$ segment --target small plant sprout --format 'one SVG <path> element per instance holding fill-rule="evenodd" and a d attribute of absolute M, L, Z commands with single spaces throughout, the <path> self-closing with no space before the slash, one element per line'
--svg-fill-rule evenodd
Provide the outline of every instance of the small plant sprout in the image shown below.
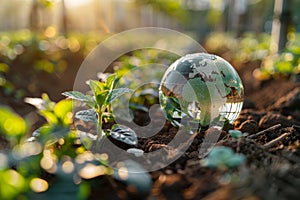
<path fill-rule="evenodd" d="M 237 130 L 230 130 L 228 131 L 231 136 L 232 137 L 236 139 L 238 139 L 242 137 L 243 137 L 243 135 L 241 131 Z"/>
<path fill-rule="evenodd" d="M 219 146 L 215 147 L 211 150 L 206 158 L 202 160 L 201 161 L 202 166 L 205 166 L 211 168 L 224 169 L 231 168 L 235 168 L 239 166 L 245 162 L 246 160 L 245 156 L 243 154 L 239 154 L 235 153 L 234 152 L 231 148 L 223 146 Z"/>
<path fill-rule="evenodd" d="M 246 134 L 247 136 L 247 133 L 243 133 L 239 130 L 229 130 L 228 132 L 232 138 L 236 139 L 237 140 L 237 144 L 236 151 L 238 152 L 240 151 L 240 147 L 242 139 Z"/>
<path fill-rule="evenodd" d="M 103 132 L 102 126 L 103 120 L 108 121 L 106 120 L 112 119 L 111 108 L 112 102 L 125 93 L 132 91 L 127 88 L 115 88 L 117 80 L 115 73 L 107 76 L 107 78 L 103 82 L 94 80 L 89 80 L 88 83 L 92 93 L 92 96 L 84 94 L 78 91 L 72 91 L 64 92 L 63 95 L 74 100 L 80 101 L 85 103 L 90 109 L 77 112 L 75 115 L 76 118 L 87 122 L 92 122 L 96 123 L 98 139 L 99 142 L 102 139 L 104 135 L 111 135 L 114 139 L 119 140 L 128 144 L 133 145 L 137 144 L 137 138 L 135 132 L 129 128 L 124 126 L 119 125 L 115 125 L 112 129 L 110 133 Z"/>

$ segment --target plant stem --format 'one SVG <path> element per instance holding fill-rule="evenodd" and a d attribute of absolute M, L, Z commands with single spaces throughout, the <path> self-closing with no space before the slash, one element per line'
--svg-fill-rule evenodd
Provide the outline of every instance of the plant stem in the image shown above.
<path fill-rule="evenodd" d="M 101 112 L 99 112 L 98 115 L 97 131 L 97 136 L 98 134 L 97 141 L 98 143 L 102 140 L 103 136 L 102 123 L 103 113 Z"/>

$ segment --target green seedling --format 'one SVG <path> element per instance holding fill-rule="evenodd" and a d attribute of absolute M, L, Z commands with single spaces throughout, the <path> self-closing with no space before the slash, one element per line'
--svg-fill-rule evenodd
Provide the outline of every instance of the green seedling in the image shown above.
<path fill-rule="evenodd" d="M 239 138 L 243 137 L 243 135 L 241 131 L 237 130 L 229 130 L 228 132 L 231 136 L 232 137 L 236 139 L 240 139 Z"/>
<path fill-rule="evenodd" d="M 109 133 L 103 131 L 102 126 L 104 120 L 106 121 L 112 119 L 111 108 L 112 102 L 125 93 L 132 91 L 127 88 L 115 88 L 117 80 L 115 73 L 107 76 L 105 82 L 102 82 L 94 80 L 89 80 L 88 83 L 91 89 L 92 95 L 86 95 L 78 91 L 72 91 L 64 92 L 63 95 L 77 101 L 84 102 L 90 109 L 77 112 L 75 115 L 75 117 L 83 121 L 96 123 L 97 128 L 98 142 L 105 136 L 111 135 L 114 139 L 119 140 L 128 144 L 133 145 L 137 144 L 137 138 L 135 132 L 129 128 L 122 125 L 115 125 Z"/>
<path fill-rule="evenodd" d="M 211 168 L 224 169 L 231 168 L 235 168 L 239 166 L 245 162 L 246 160 L 245 156 L 243 154 L 239 154 L 235 153 L 234 152 L 231 148 L 223 146 L 217 146 L 212 149 L 206 158 L 201 161 L 201 164 L 204 166 Z"/>

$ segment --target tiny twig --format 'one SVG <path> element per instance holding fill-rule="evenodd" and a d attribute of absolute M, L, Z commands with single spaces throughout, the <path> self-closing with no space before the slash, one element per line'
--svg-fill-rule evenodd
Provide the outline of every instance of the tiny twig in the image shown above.
<path fill-rule="evenodd" d="M 271 141 L 263 145 L 264 150 L 265 149 L 268 149 L 272 147 L 281 141 L 287 136 L 291 134 L 289 133 L 285 133 L 283 134 Z"/>
<path fill-rule="evenodd" d="M 276 129 L 282 126 L 280 125 L 282 124 L 279 124 L 275 125 L 264 130 L 256 133 L 257 134 L 249 135 L 247 138 L 251 139 L 256 137 L 268 131 Z"/>
<path fill-rule="evenodd" d="M 294 128 L 298 128 L 299 130 L 300 126 L 298 125 L 293 125 Z"/>

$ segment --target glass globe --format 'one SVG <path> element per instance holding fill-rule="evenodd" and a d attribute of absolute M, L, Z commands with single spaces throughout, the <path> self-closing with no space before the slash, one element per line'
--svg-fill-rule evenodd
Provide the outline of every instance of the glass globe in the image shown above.
<path fill-rule="evenodd" d="M 238 116 L 242 108 L 244 97 L 244 90 L 241 79 L 233 67 L 225 60 L 218 56 L 206 53 L 188 54 L 174 62 L 166 71 L 161 81 L 159 89 L 160 105 L 165 114 L 166 118 L 175 126 L 182 126 L 188 124 L 198 124 L 200 127 L 205 126 L 223 127 L 224 122 L 232 123 Z"/>

